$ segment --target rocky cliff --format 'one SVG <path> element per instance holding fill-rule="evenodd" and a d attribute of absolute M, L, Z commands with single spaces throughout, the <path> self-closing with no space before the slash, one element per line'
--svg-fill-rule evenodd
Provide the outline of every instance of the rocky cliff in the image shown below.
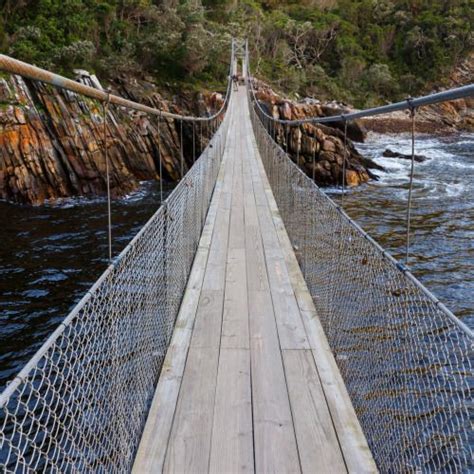
<path fill-rule="evenodd" d="M 159 125 L 158 118 L 111 105 L 107 117 L 107 141 L 104 140 L 104 119 L 102 105 L 96 101 L 34 81 L 25 80 L 17 76 L 1 75 L 0 80 L 0 199 L 21 203 L 40 204 L 47 200 L 73 196 L 94 196 L 106 193 L 105 157 L 104 150 L 107 142 L 110 163 L 111 189 L 114 196 L 124 195 L 137 188 L 140 180 L 159 179 L 175 181 L 181 176 L 180 124 L 172 120 L 163 120 Z M 113 91 L 123 96 L 164 110 L 205 115 L 220 106 L 223 97 L 218 94 L 209 94 L 199 97 L 182 97 L 174 101 L 166 100 L 156 92 L 156 86 L 145 80 L 118 79 L 112 86 Z M 183 151 L 185 162 L 183 167 L 185 173 L 193 161 L 192 126 L 185 123 L 183 129 L 184 144 Z M 202 133 L 195 133 L 195 147 L 198 152 L 205 145 L 206 127 Z M 79 70 L 80 80 L 99 87 L 97 79 Z M 163 176 L 159 175 L 159 157 L 163 160 Z"/>
<path fill-rule="evenodd" d="M 340 122 L 333 122 L 330 126 L 322 124 L 305 124 L 289 127 L 285 125 L 277 125 L 275 130 L 270 130 L 277 141 L 290 155 L 295 162 L 319 185 L 342 185 L 344 150 L 344 124 Z M 315 100 L 307 100 L 296 103 L 282 98 L 261 81 L 255 81 L 256 97 L 267 113 L 275 118 L 287 120 L 297 120 L 309 117 L 322 117 L 344 113 L 344 110 L 333 104 L 323 104 Z M 348 124 L 347 130 L 348 134 L 344 183 L 349 186 L 356 186 L 372 179 L 376 179 L 376 175 L 372 173 L 372 169 L 384 169 L 372 161 L 362 156 L 354 146 L 353 141 L 363 141 L 365 137 L 365 129 L 359 122 L 355 121 Z"/>
<path fill-rule="evenodd" d="M 106 141 L 104 137 L 104 112 L 101 104 L 91 99 L 17 76 L 2 75 L 0 79 L 0 199 L 19 203 L 40 204 L 46 201 L 75 196 L 94 196 L 106 194 L 105 151 L 107 144 L 110 167 L 112 195 L 116 197 L 127 194 L 137 188 L 141 180 L 160 179 L 177 182 L 181 176 L 181 168 L 185 173 L 207 141 L 207 128 L 195 129 L 193 146 L 193 129 L 191 124 L 183 123 L 183 167 L 181 163 L 180 122 L 164 119 L 159 123 L 158 118 L 111 105 L 107 114 Z M 274 136 L 278 141 L 311 177 L 320 185 L 336 185 L 342 183 L 343 157 L 343 123 L 337 123 L 332 126 L 307 124 L 289 129 L 278 127 Z M 115 80 L 111 87 L 113 92 L 135 101 L 177 113 L 187 113 L 204 116 L 213 112 L 222 105 L 222 94 L 212 93 L 163 98 L 151 81 L 123 77 Z M 313 101 L 294 103 L 281 98 L 265 85 L 261 85 L 257 96 L 274 116 L 286 119 L 296 119 L 340 113 L 340 109 Z M 345 184 L 352 186 L 365 182 L 374 177 L 370 170 L 378 166 L 358 153 L 351 140 L 348 140 Z M 364 129 L 357 123 L 351 123 L 348 129 L 349 137 L 360 142 L 364 139 Z M 84 71 L 76 71 L 80 81 L 95 87 L 102 87 L 96 77 Z M 160 156 L 163 164 L 163 177 L 159 173 Z"/>

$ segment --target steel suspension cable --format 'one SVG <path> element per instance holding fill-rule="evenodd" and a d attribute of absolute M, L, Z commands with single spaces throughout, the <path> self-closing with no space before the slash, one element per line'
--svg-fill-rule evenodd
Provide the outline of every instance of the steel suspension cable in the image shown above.
<path fill-rule="evenodd" d="M 181 177 L 180 176 L 181 180 L 184 176 L 184 159 L 183 140 L 183 120 L 180 120 L 180 155 Z"/>
<path fill-rule="evenodd" d="M 196 157 L 195 150 L 195 125 L 193 121 L 192 126 L 192 138 L 193 156 L 193 165 L 195 162 Z"/>
<path fill-rule="evenodd" d="M 415 121 L 416 109 L 410 104 L 411 130 L 411 159 L 410 174 L 408 196 L 407 208 L 406 221 L 406 249 L 405 264 L 408 268 L 409 262 L 410 240 L 411 213 L 412 195 L 414 172 L 415 146 Z M 411 99 L 406 100 L 410 103 Z"/>
<path fill-rule="evenodd" d="M 341 202 L 341 206 L 342 206 L 345 194 L 346 169 L 347 151 L 347 120 L 344 120 L 344 143 L 343 158 L 342 179 L 342 189 Z"/>
<path fill-rule="evenodd" d="M 158 154 L 159 162 L 160 188 L 160 206 L 162 202 L 163 204 L 163 175 L 161 145 L 161 120 L 162 116 L 161 113 L 158 119 Z"/>
<path fill-rule="evenodd" d="M 310 117 L 305 119 L 293 120 L 278 119 L 269 115 L 263 108 L 258 100 L 254 89 L 253 78 L 251 74 L 249 57 L 247 52 L 246 64 L 247 72 L 247 82 L 249 86 L 249 90 L 254 102 L 259 110 L 259 113 L 277 122 L 282 124 L 301 125 L 307 123 L 322 123 L 339 122 L 343 120 L 353 120 L 376 115 L 385 114 L 397 111 L 411 109 L 406 100 L 379 107 L 372 108 L 346 114 L 342 114 L 325 117 Z M 474 84 L 471 84 L 416 98 L 411 99 L 411 106 L 418 107 L 474 96 Z"/>
<path fill-rule="evenodd" d="M 110 94 L 108 94 L 107 100 L 102 104 L 103 114 L 103 131 L 104 153 L 106 169 L 106 180 L 107 200 L 108 240 L 108 255 L 109 263 L 113 262 L 112 261 L 112 226 L 111 203 L 110 181 L 109 158 L 108 154 L 107 133 L 107 120 L 110 101 Z"/>

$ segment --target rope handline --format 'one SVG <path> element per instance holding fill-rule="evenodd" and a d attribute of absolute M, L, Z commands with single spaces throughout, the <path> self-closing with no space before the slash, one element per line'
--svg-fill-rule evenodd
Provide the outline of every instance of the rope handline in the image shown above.
<path fill-rule="evenodd" d="M 154 115 L 162 114 L 165 118 L 195 122 L 206 122 L 210 121 L 220 114 L 225 108 L 230 97 L 230 75 L 227 79 L 227 85 L 225 99 L 220 109 L 214 114 L 208 117 L 198 117 L 176 114 L 135 102 L 94 87 L 88 86 L 73 80 L 21 61 L 15 59 L 0 53 L 0 70 L 45 83 L 103 102 L 108 102 L 115 105 Z"/>

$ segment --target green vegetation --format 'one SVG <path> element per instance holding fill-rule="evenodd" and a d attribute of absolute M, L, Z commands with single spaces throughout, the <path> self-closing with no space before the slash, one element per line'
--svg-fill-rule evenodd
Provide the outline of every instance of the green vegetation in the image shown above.
<path fill-rule="evenodd" d="M 418 93 L 440 80 L 464 57 L 473 49 L 474 9 L 470 0 L 168 0 L 4 0 L 0 5 L 0 50 L 20 59 L 67 74 L 74 68 L 85 68 L 94 71 L 102 77 L 141 72 L 154 76 L 159 83 L 191 88 L 222 83 L 226 78 L 230 39 L 233 35 L 248 37 L 252 53 L 252 66 L 255 74 L 267 80 L 283 91 L 348 101 L 360 106 L 371 105 Z"/>

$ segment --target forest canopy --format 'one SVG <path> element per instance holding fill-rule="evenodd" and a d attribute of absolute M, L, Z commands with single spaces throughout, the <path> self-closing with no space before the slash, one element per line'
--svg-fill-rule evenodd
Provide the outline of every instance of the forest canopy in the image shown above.
<path fill-rule="evenodd" d="M 86 68 L 106 78 L 121 74 L 135 74 L 140 71 L 154 77 L 157 82 L 175 87 L 215 86 L 224 81 L 227 74 L 230 41 L 232 36 L 248 37 L 251 51 L 253 72 L 283 92 L 347 101 L 359 106 L 367 106 L 419 93 L 441 82 L 449 73 L 474 47 L 474 11 L 471 0 L 210 0 L 2 0 L 0 4 L 0 51 L 15 57 L 71 76 L 73 68 Z"/>

